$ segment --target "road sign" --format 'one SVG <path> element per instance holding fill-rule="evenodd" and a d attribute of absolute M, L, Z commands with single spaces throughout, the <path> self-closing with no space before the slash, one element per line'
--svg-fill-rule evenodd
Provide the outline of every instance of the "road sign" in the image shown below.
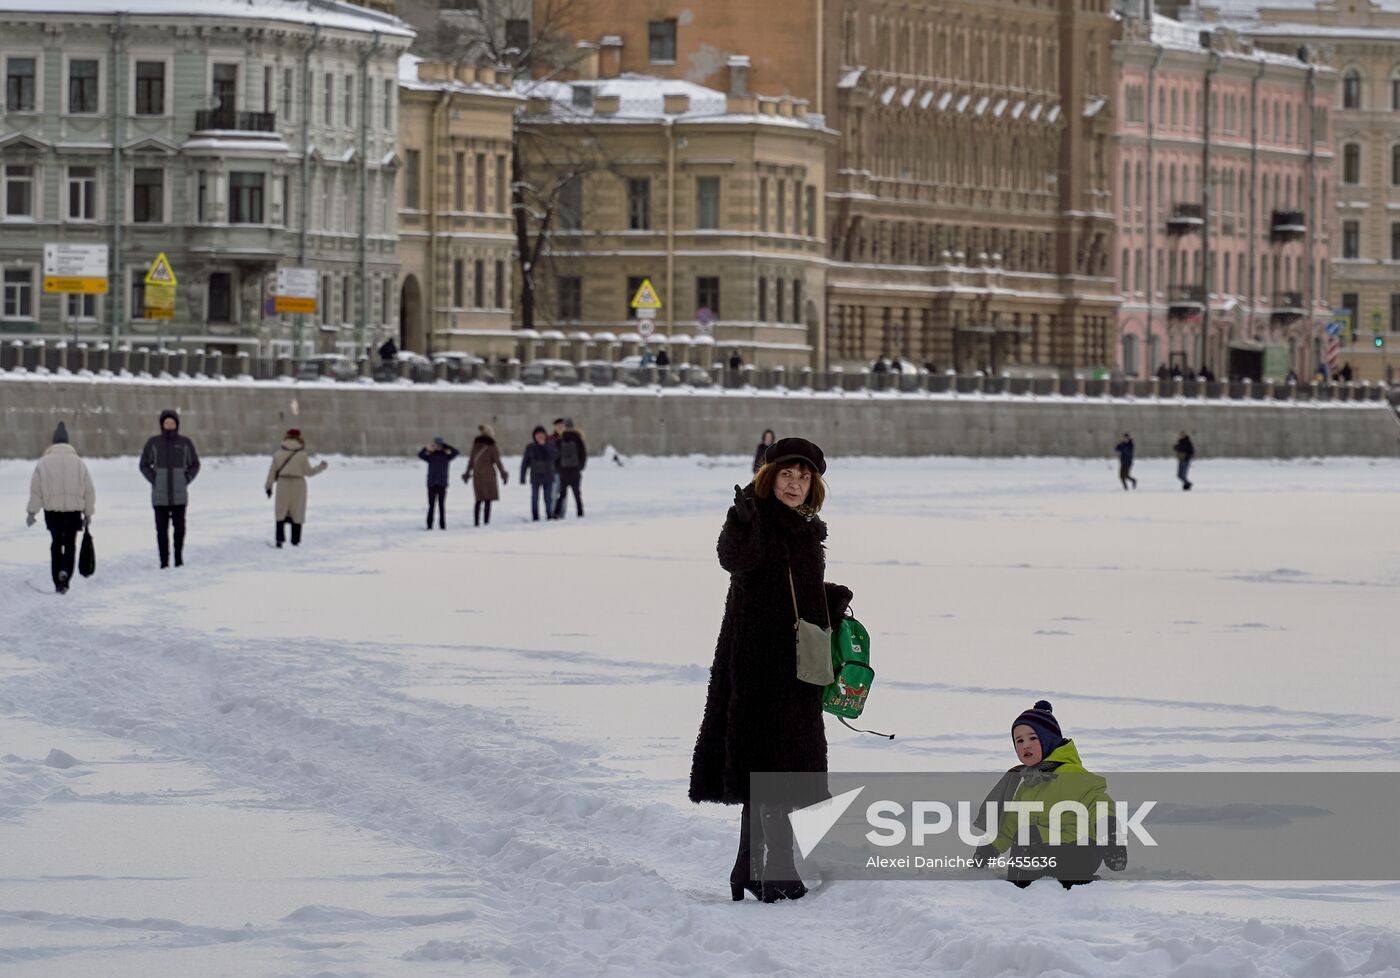
<path fill-rule="evenodd" d="M 635 311 L 637 319 L 650 320 L 654 320 L 656 317 L 657 310 L 648 308 L 636 309 Z"/>
<path fill-rule="evenodd" d="M 51 243 L 44 246 L 44 292 L 67 294 L 107 294 L 109 290 L 108 271 L 108 246 Z"/>
<path fill-rule="evenodd" d="M 161 285 L 173 287 L 178 284 L 172 268 L 165 254 L 161 251 L 150 267 L 144 281 L 146 285 Z"/>
<path fill-rule="evenodd" d="M 1346 323 L 1345 319 L 1334 319 L 1327 324 L 1326 332 L 1329 337 L 1338 337 L 1343 333 Z"/>
<path fill-rule="evenodd" d="M 278 267 L 273 308 L 276 313 L 289 313 L 314 314 L 317 310 L 319 276 L 316 269 L 288 267 Z"/>
<path fill-rule="evenodd" d="M 649 279 L 644 279 L 631 300 L 631 308 L 639 310 L 644 309 L 658 310 L 663 307 L 661 300 Z"/>
<path fill-rule="evenodd" d="M 638 323 L 638 332 L 643 337 L 649 337 L 654 333 L 655 329 L 654 320 L 650 318 L 641 318 Z"/>
<path fill-rule="evenodd" d="M 696 310 L 695 319 L 698 325 L 702 327 L 709 327 L 713 325 L 717 318 L 713 310 L 706 306 L 701 306 Z"/>

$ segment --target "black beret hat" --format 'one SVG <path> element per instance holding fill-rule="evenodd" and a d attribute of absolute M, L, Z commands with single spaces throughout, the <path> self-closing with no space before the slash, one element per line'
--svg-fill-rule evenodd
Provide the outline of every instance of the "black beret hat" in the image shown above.
<path fill-rule="evenodd" d="M 800 460 L 805 462 L 823 476 L 826 470 L 826 464 L 823 452 L 817 445 L 807 439 L 791 437 L 782 439 L 769 446 L 764 457 L 765 464 L 772 464 L 792 460 Z"/>

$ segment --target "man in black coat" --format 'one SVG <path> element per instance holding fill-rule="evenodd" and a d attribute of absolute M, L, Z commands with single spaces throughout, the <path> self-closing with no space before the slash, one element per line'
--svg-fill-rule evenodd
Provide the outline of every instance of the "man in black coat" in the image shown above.
<path fill-rule="evenodd" d="M 750 775 L 755 772 L 826 772 L 827 751 L 821 687 L 797 679 L 795 662 L 794 603 L 804 620 L 820 625 L 840 621 L 851 598 L 849 589 L 824 582 L 826 526 L 811 506 L 790 507 L 773 492 L 759 495 L 766 478 L 761 472 L 756 484 L 738 489 L 718 541 L 719 562 L 731 579 L 710 677 L 705 709 L 695 749 L 688 794 L 692 801 L 743 805 L 739 852 L 729 881 L 740 899 L 749 881 L 760 878 L 755 853 L 764 852 L 763 840 L 750 840 Z M 796 881 L 787 812 L 760 812 L 768 853 L 761 878 L 765 881 Z M 775 466 L 796 458 L 808 465 L 815 486 L 826 465 L 820 449 L 804 439 L 787 438 L 772 445 L 766 458 Z M 788 809 L 820 800 L 814 797 L 793 799 Z M 792 898 L 805 892 L 797 880 L 797 890 L 782 894 Z"/>
<path fill-rule="evenodd" d="M 200 472 L 200 463 L 193 441 L 179 433 L 180 420 L 176 411 L 168 409 L 160 414 L 161 432 L 148 440 L 143 449 L 139 465 L 141 473 L 151 485 L 160 567 L 168 568 L 170 553 L 169 531 L 174 524 L 174 561 L 177 568 L 183 566 L 183 549 L 185 537 L 188 488 Z"/>
<path fill-rule="evenodd" d="M 564 429 L 557 444 L 559 488 L 553 511 L 554 518 L 563 519 L 567 494 L 572 488 L 578 518 L 585 515 L 580 493 L 582 473 L 587 463 L 587 448 L 581 433 L 577 430 L 571 417 L 564 421 Z"/>
<path fill-rule="evenodd" d="M 1190 466 L 1195 453 L 1194 445 L 1186 432 L 1182 431 L 1178 440 L 1173 447 L 1178 459 L 1178 478 L 1182 483 L 1183 491 L 1188 491 L 1192 488 L 1192 484 L 1188 477 Z"/>
<path fill-rule="evenodd" d="M 427 484 L 428 498 L 427 529 L 431 530 L 433 525 L 434 508 L 438 510 L 439 528 L 445 530 L 445 499 L 450 480 L 450 465 L 460 453 L 455 447 L 448 445 L 443 437 L 437 436 L 431 446 L 425 446 L 419 453 L 418 457 L 428 464 Z"/>
<path fill-rule="evenodd" d="M 549 440 L 545 428 L 538 424 L 533 430 L 531 442 L 522 453 L 520 484 L 529 487 L 531 492 L 532 519 L 539 522 L 541 497 L 545 503 L 546 519 L 551 520 L 555 519 L 554 507 L 555 503 L 554 486 L 557 478 L 558 442 Z"/>

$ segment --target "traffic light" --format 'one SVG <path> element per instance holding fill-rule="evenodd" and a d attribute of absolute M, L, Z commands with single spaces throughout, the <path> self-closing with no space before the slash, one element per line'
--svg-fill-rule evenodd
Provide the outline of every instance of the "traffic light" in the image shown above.
<path fill-rule="evenodd" d="M 1384 336 L 1379 332 L 1374 333 L 1373 342 L 1375 347 L 1379 349 L 1384 348 Z"/>

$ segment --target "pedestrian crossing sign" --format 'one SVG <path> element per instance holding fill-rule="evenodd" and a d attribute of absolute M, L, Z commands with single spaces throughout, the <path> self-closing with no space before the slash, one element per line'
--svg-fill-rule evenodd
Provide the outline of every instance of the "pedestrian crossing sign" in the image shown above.
<path fill-rule="evenodd" d="M 173 286 L 177 285 L 177 281 L 166 255 L 161 251 L 150 268 L 144 280 L 146 285 L 162 285 Z"/>
<path fill-rule="evenodd" d="M 662 308 L 662 303 L 657 293 L 649 279 L 644 279 L 631 300 L 631 308 L 657 310 Z"/>

